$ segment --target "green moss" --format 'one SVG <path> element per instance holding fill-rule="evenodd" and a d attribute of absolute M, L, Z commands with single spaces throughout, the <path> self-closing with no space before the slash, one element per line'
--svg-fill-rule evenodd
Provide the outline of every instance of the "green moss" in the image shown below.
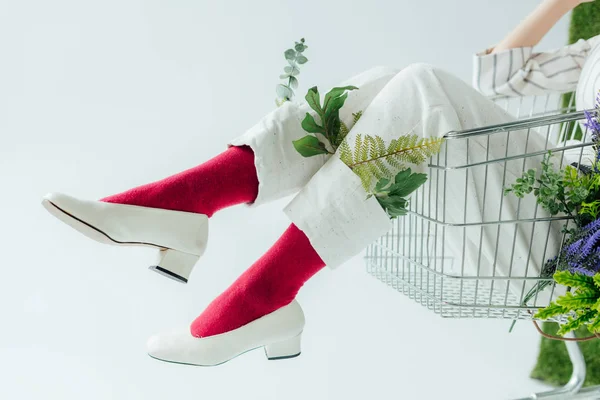
<path fill-rule="evenodd" d="M 572 365 L 569 359 L 565 344 L 559 341 L 542 338 L 540 346 L 540 353 L 535 367 L 531 373 L 531 378 L 542 380 L 546 383 L 557 386 L 566 384 L 571 376 L 572 370 Z M 587 374 L 584 386 L 600 385 L 600 340 L 593 340 L 579 343 L 585 359 L 587 368 Z M 559 326 L 555 323 L 544 323 L 542 329 L 547 333 L 555 335 Z M 577 337 L 582 337 L 590 335 L 586 328 L 582 328 L 576 332 Z"/>
<path fill-rule="evenodd" d="M 597 35 L 600 34 L 600 2 L 593 2 L 591 3 L 584 3 L 574 9 L 571 15 L 571 21 L 569 31 L 569 44 L 574 43 L 580 39 L 588 39 Z M 562 107 L 567 108 L 574 93 L 568 93 L 563 96 Z M 580 139 L 583 137 L 583 133 L 579 127 L 577 127 L 575 133 L 568 138 Z"/>
<path fill-rule="evenodd" d="M 599 34 L 600 34 L 600 3 L 596 2 L 589 3 L 584 3 L 573 10 L 571 17 L 571 23 L 569 31 L 569 43 L 573 43 L 580 39 L 588 39 Z"/>

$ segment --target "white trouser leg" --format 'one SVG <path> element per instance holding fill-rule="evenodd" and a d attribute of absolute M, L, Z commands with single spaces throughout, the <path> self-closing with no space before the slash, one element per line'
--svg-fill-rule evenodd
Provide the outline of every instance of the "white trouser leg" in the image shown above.
<path fill-rule="evenodd" d="M 307 112 L 315 115 L 304 100 L 302 103 L 287 102 L 264 117 L 253 127 L 241 136 L 231 141 L 230 145 L 236 146 L 247 145 L 251 147 L 254 153 L 259 183 L 259 193 L 253 205 L 259 205 L 277 199 L 296 192 L 309 181 L 318 169 L 322 167 L 329 157 L 324 155 L 307 158 L 300 155 L 293 146 L 291 142 L 309 134 L 301 128 L 301 123 Z M 354 85 L 360 89 L 350 92 L 344 107 L 340 113 L 340 119 L 350 126 L 352 120 L 352 112 L 365 109 L 384 86 L 399 70 L 386 67 L 376 67 L 342 82 L 338 86 Z"/>
<path fill-rule="evenodd" d="M 351 145 L 355 134 L 380 135 L 387 141 L 405 134 L 416 134 L 422 137 L 439 137 L 449 132 L 511 121 L 511 117 L 491 101 L 457 78 L 443 71 L 424 64 L 414 64 L 402 70 L 379 92 L 347 137 Z M 335 268 L 352 257 L 390 229 L 390 223 L 374 198 L 366 199 L 367 195 L 356 176 L 336 156 L 332 156 L 284 210 L 290 219 L 307 234 L 313 246 L 329 267 Z M 523 199 L 520 206 L 514 196 L 505 196 L 500 207 L 503 186 L 511 183 L 523 173 L 523 159 L 506 163 L 506 176 L 503 163 L 490 164 L 486 167 L 440 171 L 424 167 L 412 168 L 429 173 L 429 179 L 424 188 L 424 198 L 431 200 L 429 217 L 442 223 L 461 223 L 504 220 L 532 217 L 536 210 L 534 198 Z M 546 225 L 533 232 L 530 225 L 503 224 L 480 228 L 447 227 L 444 243 L 437 243 L 437 256 L 444 245 L 446 258 L 454 258 L 453 267 L 465 274 L 493 275 L 518 274 L 536 275 L 545 261 L 560 242 L 560 233 Z M 450 140 L 446 142 L 447 151 L 440 155 L 441 163 L 450 167 L 471 162 L 484 161 L 524 153 L 545 149 L 546 138 L 534 132 L 523 131 L 487 136 L 480 136 L 465 140 Z M 538 167 L 542 157 L 527 159 L 525 169 Z M 550 240 L 546 254 L 544 245 L 547 235 Z M 527 256 L 530 246 L 535 248 L 532 257 Z M 543 211 L 539 209 L 536 216 L 543 216 Z"/>

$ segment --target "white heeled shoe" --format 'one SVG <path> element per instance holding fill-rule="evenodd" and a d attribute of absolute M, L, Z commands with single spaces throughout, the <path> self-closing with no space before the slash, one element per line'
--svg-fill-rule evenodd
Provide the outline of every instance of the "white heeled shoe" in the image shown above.
<path fill-rule="evenodd" d="M 103 202 L 82 200 L 60 193 L 50 193 L 43 198 L 42 204 L 53 216 L 90 238 L 102 243 L 120 245 L 137 245 L 153 247 L 160 249 L 158 262 L 149 268 L 179 282 L 186 283 L 196 263 L 206 248 L 208 237 L 208 216 L 201 214 Z"/>
<path fill-rule="evenodd" d="M 301 336 L 305 321 L 304 314 L 299 304 L 295 300 L 288 305 L 243 326 L 234 330 L 221 334 L 202 338 L 198 338 L 191 335 L 189 328 L 169 332 L 152 336 L 147 343 L 148 354 L 155 359 L 168 362 L 200 366 L 213 366 L 222 364 L 248 351 L 263 347 L 266 355 L 269 360 L 292 358 L 301 354 Z"/>

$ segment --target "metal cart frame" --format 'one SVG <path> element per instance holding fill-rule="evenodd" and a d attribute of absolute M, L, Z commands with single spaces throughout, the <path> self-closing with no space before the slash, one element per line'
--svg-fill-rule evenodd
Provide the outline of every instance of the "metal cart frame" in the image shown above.
<path fill-rule="evenodd" d="M 465 193 L 463 221 L 449 220 L 446 214 L 446 176 L 451 173 L 464 174 L 466 181 L 476 168 L 487 178 L 488 170 L 504 164 L 503 186 L 512 182 L 506 175 L 507 163 L 522 162 L 522 172 L 526 170 L 526 159 L 541 157 L 550 150 L 559 155 L 562 167 L 565 151 L 580 151 L 579 162 L 583 159 L 584 149 L 592 145 L 587 130 L 583 131 L 583 138 L 580 143 L 565 141 L 565 137 L 577 130 L 585 116 L 584 112 L 574 111 L 573 103 L 566 107 L 560 107 L 562 99 L 560 93 L 541 97 L 495 99 L 496 103 L 517 118 L 513 122 L 448 133 L 440 154 L 430 159 L 427 172 L 431 179 L 413 194 L 408 215 L 397 219 L 392 230 L 367 248 L 365 259 L 368 272 L 381 281 L 445 318 L 496 318 L 530 320 L 537 309 L 547 306 L 555 294 L 556 286 L 551 278 L 543 278 L 529 270 L 531 247 L 522 268 L 512 267 L 516 257 L 511 256 L 509 265 L 497 266 L 498 250 L 493 258 L 493 270 L 485 275 L 480 265 L 468 272 L 465 266 L 469 262 L 464 255 L 454 258 L 444 246 L 449 235 L 463 235 L 463 252 L 468 241 L 467 237 L 497 227 L 499 239 L 501 230 L 513 225 L 516 238 L 517 229 L 531 230 L 532 244 L 534 235 L 546 235 L 546 248 L 551 229 L 572 223 L 568 216 L 546 216 L 536 205 L 533 216 L 520 215 L 521 203 L 519 198 L 516 218 L 503 219 L 501 213 L 496 219 L 471 221 L 467 217 L 467 194 Z M 585 362 L 577 342 L 566 342 L 568 353 L 573 365 L 572 377 L 566 386 L 547 392 L 534 394 L 523 399 L 600 399 L 600 386 L 582 389 L 586 373 Z M 528 152 L 527 148 L 520 154 L 506 154 L 502 157 L 490 158 L 490 138 L 505 135 L 507 150 L 510 137 L 517 132 L 521 135 L 545 135 L 547 145 L 542 151 Z M 451 165 L 448 161 L 448 142 L 463 141 L 469 150 L 469 141 L 488 141 L 486 160 L 471 161 L 467 155 L 465 162 Z M 541 281 L 547 281 L 550 295 L 534 298 L 527 304 L 522 303 L 528 288 Z M 484 205 L 489 189 L 486 179 L 483 191 Z M 441 212 L 435 203 L 443 194 L 444 198 Z M 478 264 L 482 258 L 479 248 Z M 513 238 L 512 253 L 516 249 Z"/>

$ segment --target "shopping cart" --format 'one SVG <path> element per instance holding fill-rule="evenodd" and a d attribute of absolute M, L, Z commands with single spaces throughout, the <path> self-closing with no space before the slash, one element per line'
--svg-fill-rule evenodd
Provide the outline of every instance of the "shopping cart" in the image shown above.
<path fill-rule="evenodd" d="M 408 216 L 397 218 L 392 230 L 367 248 L 366 255 L 367 271 L 381 281 L 443 317 L 450 318 L 500 318 L 512 320 L 530 320 L 539 307 L 545 307 L 561 290 L 550 277 L 541 277 L 540 269 L 531 267 L 536 256 L 542 263 L 559 249 L 566 236 L 562 228 L 572 226 L 574 221 L 564 216 L 549 217 L 531 198 L 529 213 L 523 212 L 526 200 L 502 195 L 502 188 L 514 182 L 514 176 L 506 176 L 507 164 L 522 163 L 521 173 L 527 169 L 526 165 L 536 164 L 550 149 L 564 165 L 566 152 L 580 152 L 579 161 L 583 160 L 585 150 L 591 149 L 590 134 L 578 123 L 586 118 L 584 113 L 575 111 L 573 105 L 561 108 L 562 98 L 556 94 L 542 97 L 495 99 L 497 103 L 517 118 L 514 122 L 448 133 L 440 154 L 431 158 L 427 167 L 428 182 L 412 195 Z M 571 379 L 566 386 L 549 392 L 534 394 L 525 399 L 600 398 L 600 386 L 582 389 L 586 371 L 584 359 L 576 342 L 565 342 L 574 368 Z M 507 142 L 519 135 L 532 135 L 536 132 L 545 138 L 545 148 L 531 151 L 525 146 L 519 154 L 506 152 L 502 157 L 491 157 L 490 146 L 501 138 Z M 449 163 L 447 147 L 464 140 L 464 148 L 469 149 L 468 141 L 475 141 L 487 148 L 478 148 L 484 159 L 472 160 L 465 154 L 464 162 Z M 476 174 L 479 181 L 478 205 L 472 203 L 474 196 L 452 193 L 448 182 L 473 179 Z M 457 196 L 465 213 L 447 214 L 446 196 Z M 534 286 L 547 282 L 547 288 L 524 304 L 524 299 Z M 480 213 L 479 218 L 470 218 L 472 208 L 495 206 L 493 213 Z M 502 215 L 503 202 L 517 201 L 511 215 Z M 580 143 L 566 141 L 577 130 L 584 135 Z M 501 172 L 502 179 L 487 179 L 492 170 Z M 515 240 L 530 240 L 527 252 Z M 449 237 L 454 242 L 453 248 L 449 249 Z"/>

